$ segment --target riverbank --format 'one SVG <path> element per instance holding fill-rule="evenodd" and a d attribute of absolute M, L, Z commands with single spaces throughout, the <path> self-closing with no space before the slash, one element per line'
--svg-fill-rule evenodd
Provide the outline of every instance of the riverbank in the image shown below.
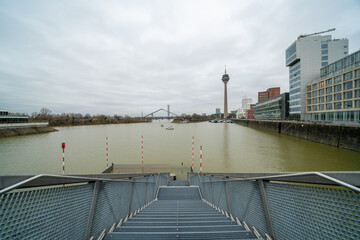
<path fill-rule="evenodd" d="M 347 126 L 326 124 L 314 123 L 301 122 L 281 121 L 271 121 L 249 120 L 237 119 L 233 122 L 244 126 L 266 130 L 286 135 L 321 143 L 337 147 L 355 151 L 360 152 L 360 127 L 356 126 Z"/>
<path fill-rule="evenodd" d="M 58 131 L 57 129 L 50 127 L 46 127 L 48 126 L 44 127 L 32 127 L 6 128 L 0 128 L 0 138 L 5 137 L 9 137 L 27 135 L 37 134 L 53 132 Z"/>

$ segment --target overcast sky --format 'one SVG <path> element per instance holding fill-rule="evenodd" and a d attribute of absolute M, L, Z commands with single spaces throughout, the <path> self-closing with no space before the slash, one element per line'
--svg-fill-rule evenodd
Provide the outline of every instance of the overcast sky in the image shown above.
<path fill-rule="evenodd" d="M 56 113 L 124 114 L 139 116 L 170 105 L 174 113 L 213 113 L 218 106 L 223 112 L 223 85 L 221 78 L 226 63 L 230 79 L 228 86 L 229 110 L 240 108 L 242 96 L 250 96 L 257 102 L 257 92 L 279 86 L 282 92 L 288 91 L 288 70 L 285 66 L 285 50 L 301 34 L 336 28 L 332 35 L 336 38 L 349 38 L 350 53 L 360 49 L 360 0 L 308 1 L 264 1 L 183 1 L 138 1 L 46 0 L 37 1 L 31 0 L 0 0 L 0 108 L 15 112 L 33 113 L 45 107 Z"/>

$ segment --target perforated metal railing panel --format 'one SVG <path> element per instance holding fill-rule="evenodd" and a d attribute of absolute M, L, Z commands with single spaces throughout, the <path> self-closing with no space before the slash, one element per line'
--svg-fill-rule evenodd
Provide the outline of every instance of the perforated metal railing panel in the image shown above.
<path fill-rule="evenodd" d="M 339 187 L 319 185 L 288 183 L 268 182 L 264 182 L 265 192 L 276 239 L 360 239 L 360 194 L 354 191 Z M 232 215 L 247 223 L 250 226 L 256 227 L 261 234 L 269 233 L 258 181 L 231 181 L 227 182 L 229 202 Z M 197 173 L 189 173 L 188 177 L 192 185 L 196 185 L 200 187 L 205 199 L 224 209 L 222 202 L 216 199 L 216 194 L 226 195 L 225 191 L 221 191 L 222 185 L 217 183 L 212 183 L 212 190 L 214 194 L 214 200 L 208 197 L 211 192 L 211 183 L 202 183 Z M 210 176 L 201 176 L 203 182 L 210 181 Z M 222 178 L 212 177 L 211 181 L 222 180 Z"/>
<path fill-rule="evenodd" d="M 0 239 L 79 239 L 83 238 L 86 226 L 94 184 L 84 184 L 86 185 L 48 188 L 29 191 L 23 191 L 0 195 Z"/>
<path fill-rule="evenodd" d="M 131 189 L 131 183 L 127 182 L 106 182 L 100 184 L 96 205 L 94 217 L 91 229 L 91 236 L 99 236 L 99 235 L 103 229 L 107 229 L 111 227 L 111 225 L 127 215 L 128 213 Z"/>
<path fill-rule="evenodd" d="M 271 215 L 273 222 L 276 239 L 360 239 L 360 194 L 353 191 L 347 190 L 337 187 L 332 187 L 308 185 L 282 184 L 269 182 L 265 184 L 266 193 Z"/>
<path fill-rule="evenodd" d="M 42 188 L 16 190 L 12 192 L 0 195 L 0 239 L 84 239 L 91 203 L 94 191 L 94 182 L 73 186 L 57 186 Z M 130 199 L 132 182 L 100 182 L 94 215 L 91 228 L 90 236 L 98 236 L 103 229 L 109 229 L 111 225 L 117 222 L 128 214 L 129 206 L 134 210 L 143 205 L 154 198 L 158 186 L 165 185 L 168 180 L 169 174 L 162 174 L 158 175 L 141 178 L 136 178 L 137 183 L 133 183 L 133 194 Z M 132 198 L 131 207 L 129 202 Z M 147 181 L 149 183 L 139 183 Z"/>
<path fill-rule="evenodd" d="M 257 228 L 261 234 L 269 233 L 266 221 L 263 205 L 261 198 L 258 182 L 254 181 L 239 181 L 235 182 L 229 182 L 227 183 L 231 208 L 233 215 L 237 217 L 242 221 L 245 221 L 249 226 L 253 226 Z"/>

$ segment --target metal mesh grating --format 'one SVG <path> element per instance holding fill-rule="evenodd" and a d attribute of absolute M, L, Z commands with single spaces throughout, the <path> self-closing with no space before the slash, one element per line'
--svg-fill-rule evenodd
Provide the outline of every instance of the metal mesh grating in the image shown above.
<path fill-rule="evenodd" d="M 30 191 L 24 190 L 17 192 L 5 194 L 0 196 L 0 239 L 78 239 L 83 238 L 89 211 L 94 184 L 84 184 L 86 185 L 58 187 L 34 190 Z"/>
<path fill-rule="evenodd" d="M 339 188 L 305 185 L 284 184 L 274 183 L 265 183 L 266 192 L 271 215 L 273 222 L 276 239 L 360 239 L 360 194 L 353 191 L 346 190 Z"/>
<path fill-rule="evenodd" d="M 100 184 L 95 210 L 93 222 L 90 235 L 96 237 L 100 234 L 103 229 L 108 229 L 113 224 L 128 214 L 131 187 L 131 183 L 127 182 L 105 182 Z"/>

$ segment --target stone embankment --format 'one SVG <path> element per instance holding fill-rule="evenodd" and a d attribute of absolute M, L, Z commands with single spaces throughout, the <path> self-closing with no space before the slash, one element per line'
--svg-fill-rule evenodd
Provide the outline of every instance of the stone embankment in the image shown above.
<path fill-rule="evenodd" d="M 21 128 L 0 128 L 0 138 L 3 137 L 9 137 L 16 136 L 27 135 L 36 134 L 53 132 L 58 130 L 55 129 L 51 127 L 25 127 Z"/>
<path fill-rule="evenodd" d="M 287 121 L 245 120 L 239 119 L 241 120 L 234 120 L 235 123 L 245 126 L 250 127 L 266 130 L 286 135 L 300 138 L 346 149 L 355 151 L 360 152 L 360 126 L 350 126 L 338 125 L 315 123 L 299 122 Z"/>

